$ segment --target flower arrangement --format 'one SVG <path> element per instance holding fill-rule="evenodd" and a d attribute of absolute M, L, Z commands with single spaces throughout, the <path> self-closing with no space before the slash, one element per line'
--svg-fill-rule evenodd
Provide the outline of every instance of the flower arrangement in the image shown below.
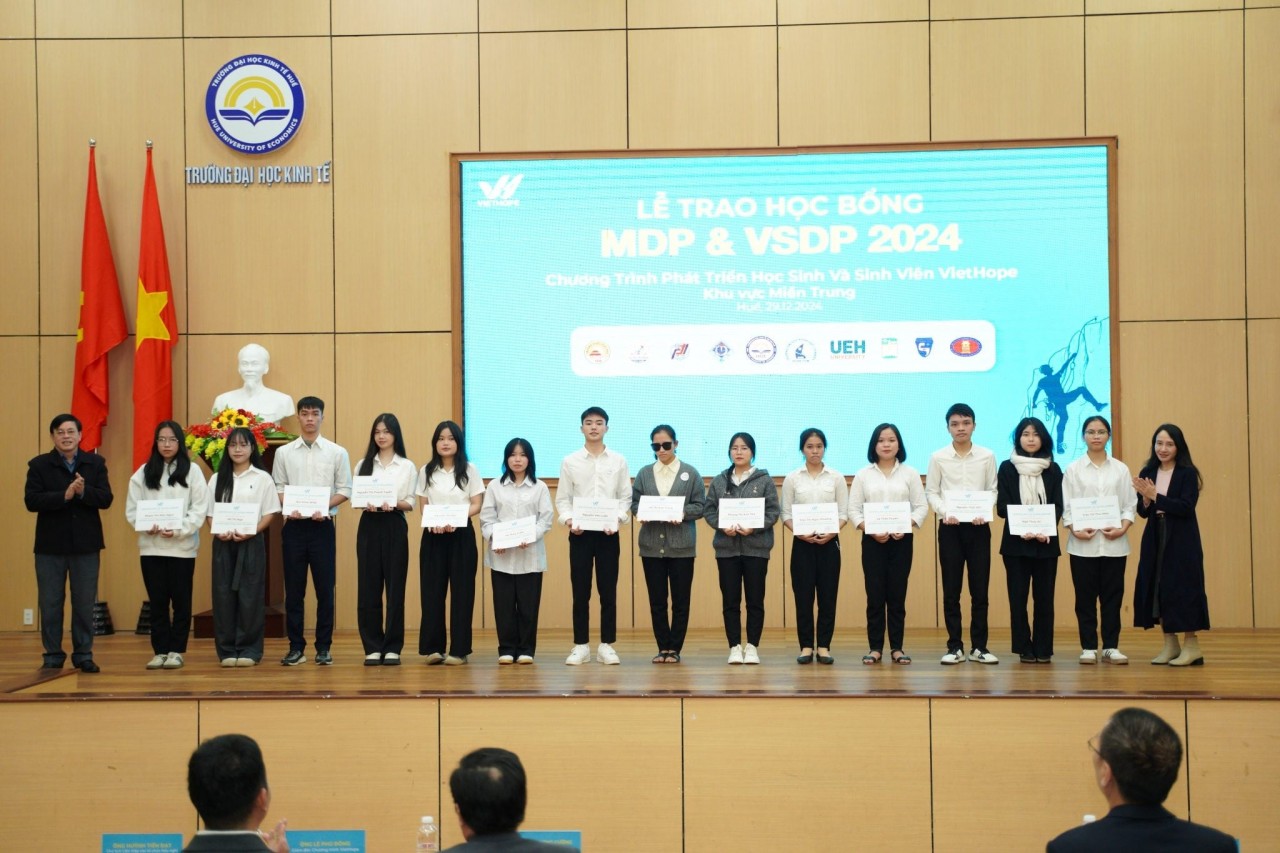
<path fill-rule="evenodd" d="M 217 472 L 224 456 L 227 437 L 234 428 L 243 427 L 251 431 L 260 452 L 265 451 L 269 439 L 293 440 L 296 436 L 280 430 L 276 423 L 263 420 L 248 410 L 227 408 L 216 414 L 206 423 L 193 424 L 187 427 L 185 442 L 189 452 L 205 460 L 213 472 Z"/>

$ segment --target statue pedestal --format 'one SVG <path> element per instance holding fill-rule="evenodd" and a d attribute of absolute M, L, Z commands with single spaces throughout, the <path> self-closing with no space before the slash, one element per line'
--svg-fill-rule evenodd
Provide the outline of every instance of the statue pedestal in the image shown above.
<path fill-rule="evenodd" d="M 264 532 L 266 555 L 266 572 L 264 589 L 265 611 L 265 638 L 281 638 L 286 636 L 284 601 L 282 538 L 283 520 L 281 514 L 275 514 L 268 528 Z M 207 610 L 193 615 L 195 638 L 214 638 L 213 611 Z M 285 444 L 288 440 L 269 440 L 267 448 L 261 457 L 267 472 L 272 472 L 276 448 Z M 199 459 L 208 471 L 208 465 L 204 458 Z"/>

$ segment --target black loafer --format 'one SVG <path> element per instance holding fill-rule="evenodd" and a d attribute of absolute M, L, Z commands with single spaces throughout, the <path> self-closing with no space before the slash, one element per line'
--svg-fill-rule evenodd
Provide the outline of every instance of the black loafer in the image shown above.
<path fill-rule="evenodd" d="M 816 655 L 816 659 L 819 664 L 827 665 L 831 665 L 835 663 L 835 657 L 828 655 Z"/>
<path fill-rule="evenodd" d="M 76 666 L 84 673 L 100 673 L 100 667 L 91 659 L 80 662 Z"/>
<path fill-rule="evenodd" d="M 41 667 L 41 669 L 55 670 L 59 670 L 63 668 L 64 664 L 63 662 L 44 662 Z"/>
<path fill-rule="evenodd" d="M 808 654 L 804 654 L 797 656 L 796 660 L 797 664 L 803 665 L 807 665 L 812 663 L 814 659 L 814 655 L 812 653 Z"/>

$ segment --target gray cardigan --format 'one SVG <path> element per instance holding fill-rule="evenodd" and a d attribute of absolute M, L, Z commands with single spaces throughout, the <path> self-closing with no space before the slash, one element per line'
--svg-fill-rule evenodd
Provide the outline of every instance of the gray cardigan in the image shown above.
<path fill-rule="evenodd" d="M 684 522 L 678 525 L 654 522 L 640 525 L 637 540 L 641 557 L 660 558 L 683 558 L 695 556 L 696 542 L 696 521 L 703 516 L 705 503 L 705 491 L 702 477 L 696 469 L 681 460 L 677 475 L 669 496 L 685 496 Z M 641 495 L 659 496 L 652 464 L 639 469 L 633 484 L 631 508 L 633 517 L 638 511 Z"/>
<path fill-rule="evenodd" d="M 741 486 L 733 484 L 730 476 L 733 472 L 731 467 L 716 476 L 711 483 L 707 495 L 704 517 L 715 532 L 713 544 L 717 558 L 744 556 L 769 558 L 774 542 L 774 526 L 780 515 L 780 506 L 776 488 L 771 477 L 765 469 L 756 469 Z M 718 526 L 719 499 L 726 498 L 754 498 L 761 497 L 765 499 L 764 528 L 746 536 L 727 536 Z"/>

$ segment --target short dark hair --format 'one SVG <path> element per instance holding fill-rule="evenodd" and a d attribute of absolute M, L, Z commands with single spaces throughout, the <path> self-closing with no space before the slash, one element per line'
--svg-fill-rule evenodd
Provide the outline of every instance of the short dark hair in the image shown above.
<path fill-rule="evenodd" d="M 1110 766 L 1119 791 L 1126 802 L 1137 805 L 1158 805 L 1164 802 L 1177 778 L 1182 759 L 1182 745 L 1177 732 L 1162 718 L 1142 708 L 1128 707 L 1115 713 L 1100 733 L 1098 753 Z"/>
<path fill-rule="evenodd" d="M 527 786 L 525 770 L 517 755 L 507 750 L 494 747 L 476 749 L 463 757 L 458 766 L 450 775 L 450 790 L 462 820 L 475 834 L 480 836 L 514 832 L 524 819 L 527 800 Z"/>
<path fill-rule="evenodd" d="M 59 427 L 68 422 L 74 422 L 78 432 L 83 432 L 83 427 L 80 419 L 73 414 L 67 413 L 56 415 L 52 420 L 49 429 L 50 434 L 54 433 Z"/>
<path fill-rule="evenodd" d="M 732 435 L 729 444 L 729 451 L 731 452 L 733 444 L 740 439 L 743 441 L 746 446 L 750 449 L 753 460 L 756 454 L 756 444 L 754 439 L 748 432 L 737 432 Z"/>
<path fill-rule="evenodd" d="M 868 462 L 874 464 L 878 462 L 878 456 L 876 452 L 876 446 L 883 431 L 887 429 L 892 430 L 898 441 L 898 450 L 896 458 L 899 463 L 905 462 L 907 455 L 904 443 L 899 430 L 895 424 L 886 422 L 876 426 L 871 435 L 867 453 Z"/>
<path fill-rule="evenodd" d="M 298 400 L 296 409 L 299 413 L 304 409 L 314 409 L 318 410 L 323 414 L 325 410 L 325 402 L 317 396 L 307 395 Z"/>
<path fill-rule="evenodd" d="M 260 748 L 252 738 L 242 734 L 226 734 L 207 739 L 193 752 L 188 765 L 188 794 L 206 828 L 216 830 L 242 829 L 249 819 L 260 791 L 267 786 L 265 766 Z"/>
<path fill-rule="evenodd" d="M 1017 425 L 1012 435 L 1013 446 L 1018 455 L 1022 455 L 1023 451 L 1020 441 L 1023 431 L 1029 426 L 1035 431 L 1041 442 L 1041 448 L 1032 456 L 1044 458 L 1053 458 L 1054 442 L 1046 426 L 1038 417 L 1024 417 Z"/>
<path fill-rule="evenodd" d="M 603 408 L 596 406 L 591 406 L 582 412 L 580 419 L 580 423 L 585 421 L 588 417 L 595 416 L 601 417 L 607 426 L 609 419 L 608 414 Z"/>
<path fill-rule="evenodd" d="M 948 424 L 953 416 L 968 417 L 976 422 L 976 417 L 974 411 L 968 404 L 962 403 L 954 403 L 947 411 L 945 420 Z"/>
<path fill-rule="evenodd" d="M 810 427 L 801 432 L 799 443 L 799 450 L 803 453 L 805 445 L 810 438 L 815 436 L 819 438 L 825 449 L 828 445 L 827 439 L 824 432 L 820 429 L 815 427 Z"/>
<path fill-rule="evenodd" d="M 670 435 L 673 441 L 677 440 L 676 432 L 673 427 L 667 424 L 659 424 L 651 430 L 650 436 L 651 442 L 658 432 L 665 432 Z"/>
<path fill-rule="evenodd" d="M 1105 428 L 1109 435 L 1112 431 L 1111 425 L 1107 418 L 1099 414 L 1094 414 L 1085 419 L 1081 429 L 1081 434 L 1084 435 L 1087 431 L 1090 425 L 1095 422 L 1100 422 Z"/>
<path fill-rule="evenodd" d="M 505 446 L 502 460 L 500 483 L 515 482 L 515 476 L 510 470 L 507 461 L 517 448 L 520 448 L 528 460 L 527 467 L 525 473 L 529 482 L 536 483 L 536 462 L 534 453 L 531 443 L 526 439 L 517 437 L 511 439 Z"/>

